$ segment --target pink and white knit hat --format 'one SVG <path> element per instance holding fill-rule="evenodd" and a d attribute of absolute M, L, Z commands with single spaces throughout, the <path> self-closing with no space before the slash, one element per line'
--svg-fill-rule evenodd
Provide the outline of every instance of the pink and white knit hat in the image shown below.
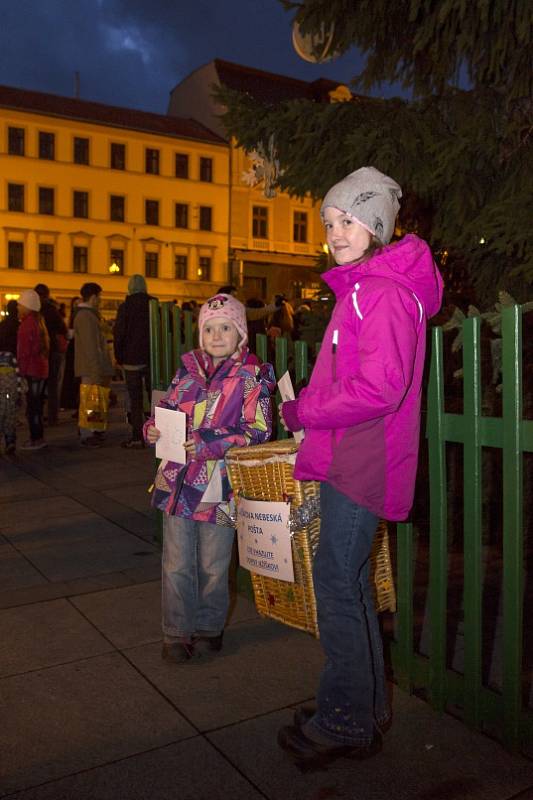
<path fill-rule="evenodd" d="M 246 319 L 246 311 L 243 304 L 231 295 L 219 293 L 210 298 L 201 306 L 199 316 L 199 344 L 203 350 L 203 328 L 208 320 L 216 318 L 224 318 L 229 320 L 234 324 L 241 336 L 238 347 L 241 348 L 245 346 L 248 340 L 247 324 Z"/>

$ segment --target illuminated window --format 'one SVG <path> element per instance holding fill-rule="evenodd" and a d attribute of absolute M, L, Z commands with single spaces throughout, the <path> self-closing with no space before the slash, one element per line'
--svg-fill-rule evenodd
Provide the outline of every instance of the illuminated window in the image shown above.
<path fill-rule="evenodd" d="M 261 206 L 253 206 L 252 213 L 252 234 L 253 238 L 268 239 L 268 208 Z"/>
<path fill-rule="evenodd" d="M 294 242 L 303 243 L 307 243 L 307 221 L 308 217 L 306 212 L 294 211 L 293 228 L 293 238 Z"/>
<path fill-rule="evenodd" d="M 73 160 L 75 164 L 89 165 L 89 140 L 86 138 L 78 137 L 74 137 L 73 156 Z"/>
<path fill-rule="evenodd" d="M 38 259 L 39 269 L 43 271 L 53 271 L 54 267 L 54 246 L 51 244 L 39 244 Z"/>
<path fill-rule="evenodd" d="M 20 269 L 24 268 L 24 246 L 23 242 L 10 241 L 8 244 L 8 268 L 15 269 Z"/>
<path fill-rule="evenodd" d="M 24 211 L 24 185 L 9 183 L 8 186 L 8 210 L 22 212 Z"/>
<path fill-rule="evenodd" d="M 73 217 L 82 218 L 88 218 L 88 205 L 89 199 L 88 192 L 82 191 L 73 191 Z"/>
<path fill-rule="evenodd" d="M 156 252 L 146 252 L 145 255 L 145 273 L 146 277 L 157 278 L 158 276 L 158 259 L 159 254 Z"/>
<path fill-rule="evenodd" d="M 211 269 L 212 259 L 209 257 L 199 257 L 199 265 L 197 273 L 198 280 L 209 281 L 211 278 Z"/>
<path fill-rule="evenodd" d="M 213 182 L 213 159 L 205 157 L 200 157 L 200 180 L 206 182 Z"/>
<path fill-rule="evenodd" d="M 175 257 L 175 278 L 179 280 L 186 280 L 187 276 L 188 260 L 187 255 L 177 254 Z"/>
<path fill-rule="evenodd" d="M 124 249 L 115 248 L 110 250 L 111 265 L 116 265 L 118 268 L 118 270 L 114 269 L 112 274 L 120 275 L 124 274 Z"/>
<path fill-rule="evenodd" d="M 189 155 L 181 153 L 175 153 L 175 177 L 185 179 L 189 178 Z"/>

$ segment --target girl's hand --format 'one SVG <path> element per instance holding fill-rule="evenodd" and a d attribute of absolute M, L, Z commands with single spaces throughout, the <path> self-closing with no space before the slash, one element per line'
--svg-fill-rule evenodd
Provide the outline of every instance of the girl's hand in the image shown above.
<path fill-rule="evenodd" d="M 161 433 L 155 426 L 156 425 L 152 424 L 146 428 L 146 437 L 147 441 L 151 444 L 155 444 L 160 437 Z"/>
<path fill-rule="evenodd" d="M 189 439 L 184 442 L 183 446 L 185 450 L 188 455 L 194 455 L 196 451 L 196 444 L 194 440 L 193 439 Z"/>
<path fill-rule="evenodd" d="M 283 415 L 282 408 L 283 410 L 283 403 L 281 403 L 278 410 L 279 414 L 280 421 L 285 431 L 289 432 L 289 430 L 284 420 Z"/>

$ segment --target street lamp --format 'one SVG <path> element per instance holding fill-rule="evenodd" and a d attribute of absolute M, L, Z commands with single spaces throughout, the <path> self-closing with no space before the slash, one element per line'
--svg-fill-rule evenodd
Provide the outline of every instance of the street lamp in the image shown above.
<path fill-rule="evenodd" d="M 115 274 L 120 273 L 120 266 L 115 262 L 117 261 L 113 261 L 109 267 L 108 270 L 111 274 Z"/>

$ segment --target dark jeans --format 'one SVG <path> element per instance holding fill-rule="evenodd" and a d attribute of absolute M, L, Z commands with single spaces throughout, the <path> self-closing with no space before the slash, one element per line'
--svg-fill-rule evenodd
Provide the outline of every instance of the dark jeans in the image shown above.
<path fill-rule="evenodd" d="M 46 384 L 46 379 L 41 379 L 25 376 L 28 385 L 27 398 L 27 406 L 26 410 L 30 433 L 31 441 L 36 441 L 43 438 L 43 409 Z"/>
<path fill-rule="evenodd" d="M 60 404 L 61 391 L 65 368 L 66 353 L 52 352 L 49 358 L 49 373 L 47 385 L 47 398 L 48 396 L 47 408 L 48 424 L 54 424 L 58 422 L 58 415 Z"/>
<path fill-rule="evenodd" d="M 151 392 L 150 373 L 149 368 L 145 368 L 138 370 L 124 370 L 126 385 L 130 401 L 130 422 L 132 429 L 132 439 L 136 441 L 142 440 L 142 431 L 144 420 L 143 385 L 149 398 Z"/>
<path fill-rule="evenodd" d="M 313 567 L 313 574 L 321 644 L 326 656 L 326 663 L 321 676 L 317 697 L 318 710 L 311 722 L 324 735 L 341 744 L 365 744 L 371 741 L 376 723 L 384 723 L 390 715 L 386 695 L 381 635 L 369 581 L 369 558 L 379 518 L 363 507 L 358 505 L 326 483 L 321 483 L 321 527 L 320 540 Z"/>

